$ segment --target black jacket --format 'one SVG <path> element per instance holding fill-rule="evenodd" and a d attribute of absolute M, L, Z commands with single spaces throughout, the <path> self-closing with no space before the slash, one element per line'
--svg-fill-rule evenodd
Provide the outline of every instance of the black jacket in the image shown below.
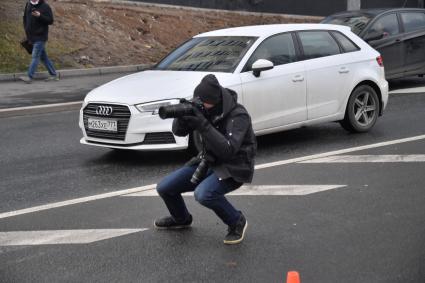
<path fill-rule="evenodd" d="M 215 121 L 201 132 L 202 138 L 206 149 L 207 155 L 211 155 L 214 160 L 210 166 L 219 178 L 225 179 L 229 177 L 233 178 L 236 182 L 247 183 L 252 181 L 254 170 L 254 159 L 257 147 L 256 139 L 252 127 L 251 119 L 246 109 L 241 105 L 237 103 L 237 94 L 233 90 L 222 88 L 223 111 L 221 115 L 210 120 Z M 173 133 L 179 136 L 185 136 L 193 130 L 183 123 L 181 119 L 174 119 L 173 124 Z M 199 164 L 199 155 L 190 161 L 189 160 L 188 165 Z"/>
<path fill-rule="evenodd" d="M 53 24 L 53 14 L 51 9 L 49 5 L 42 0 L 40 0 L 39 4 L 35 5 L 31 5 L 28 1 L 25 7 L 23 21 L 25 32 L 28 40 L 33 43 L 37 41 L 42 41 L 47 42 L 48 38 L 49 25 Z M 32 10 L 36 10 L 40 12 L 40 17 L 36 17 L 32 15 Z"/>

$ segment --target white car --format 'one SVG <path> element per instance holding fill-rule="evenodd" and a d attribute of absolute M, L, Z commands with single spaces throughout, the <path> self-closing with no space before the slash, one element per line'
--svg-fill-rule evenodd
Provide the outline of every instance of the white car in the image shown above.
<path fill-rule="evenodd" d="M 152 69 L 123 77 L 96 88 L 87 95 L 82 106 L 79 125 L 83 132 L 82 144 L 121 149 L 148 150 L 175 150 L 187 148 L 194 137 L 176 137 L 171 132 L 172 119 L 161 120 L 158 114 L 158 108 L 163 105 L 178 104 L 180 98 L 191 98 L 195 87 L 206 74 L 214 74 L 223 86 L 238 92 L 238 101 L 245 106 L 251 116 L 256 136 L 323 122 L 339 121 L 345 129 L 355 132 L 364 132 L 370 130 L 386 107 L 388 99 L 388 83 L 385 79 L 383 63 L 380 54 L 350 31 L 349 27 L 321 24 L 281 24 L 230 28 L 200 34 L 187 41 L 168 55 Z"/>

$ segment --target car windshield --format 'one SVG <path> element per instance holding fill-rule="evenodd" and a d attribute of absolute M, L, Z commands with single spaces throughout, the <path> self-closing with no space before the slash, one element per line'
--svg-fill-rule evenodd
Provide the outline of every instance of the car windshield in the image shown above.
<path fill-rule="evenodd" d="M 163 59 L 154 69 L 159 70 L 195 71 L 228 72 L 233 72 L 246 52 L 255 41 L 256 37 L 228 36 L 220 36 L 216 37 L 199 37 L 193 38 L 180 46 Z"/>
<path fill-rule="evenodd" d="M 358 35 L 363 31 L 365 27 L 370 21 L 373 17 L 373 15 L 365 14 L 357 14 L 355 15 L 338 15 L 330 16 L 323 20 L 322 23 L 348 26 L 351 28 L 352 32 Z"/>

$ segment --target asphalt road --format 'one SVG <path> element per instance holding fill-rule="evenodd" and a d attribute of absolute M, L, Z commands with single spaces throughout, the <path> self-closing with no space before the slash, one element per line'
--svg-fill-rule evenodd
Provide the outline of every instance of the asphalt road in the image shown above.
<path fill-rule="evenodd" d="M 102 229 L 147 228 L 148 230 L 85 244 L 75 244 L 0 246 L 0 282 L 168 282 L 283 282 L 287 270 L 299 270 L 303 282 L 425 282 L 425 210 L 424 206 L 425 162 L 389 163 L 295 163 L 257 170 L 254 179 L 256 185 L 289 185 L 340 184 L 343 188 L 302 196 L 231 196 L 232 202 L 246 214 L 250 225 L 246 240 L 241 246 L 229 247 L 222 244 L 225 228 L 212 213 L 194 202 L 193 197 L 187 197 L 188 205 L 195 217 L 194 228 L 178 233 L 159 232 L 152 229 L 152 219 L 165 214 L 165 208 L 158 197 L 120 196 L 0 219 L 0 232 L 78 229 Z M 72 111 L 20 117 L 1 118 L 0 129 L 2 133 L 0 169 L 0 213 L 61 201 L 156 183 L 167 173 L 177 168 L 190 157 L 186 152 L 145 153 L 116 151 L 85 146 L 78 144 L 81 134 L 77 124 L 79 113 Z M 260 137 L 257 164 L 282 160 L 425 134 L 425 95 L 421 94 L 391 95 L 388 107 L 371 132 L 364 134 L 348 134 L 336 122 Z M 425 140 L 420 140 L 349 153 L 356 155 L 425 154 Z"/>
<path fill-rule="evenodd" d="M 29 116 L 5 118 L 1 119 L 0 129 L 2 133 L 0 171 L 0 212 L 14 210 L 47 203 L 150 184 L 158 182 L 161 177 L 177 168 L 191 157 L 185 152 L 125 152 L 80 145 L 79 140 L 82 135 L 78 126 L 78 111 L 73 111 Z M 425 134 L 425 126 L 417 122 L 425 120 L 425 94 L 392 95 L 385 115 L 380 118 L 372 131 L 365 134 L 351 134 L 345 131 L 336 122 L 259 137 L 258 153 L 256 163 L 259 164 L 276 160 L 286 159 L 344 148 Z"/>

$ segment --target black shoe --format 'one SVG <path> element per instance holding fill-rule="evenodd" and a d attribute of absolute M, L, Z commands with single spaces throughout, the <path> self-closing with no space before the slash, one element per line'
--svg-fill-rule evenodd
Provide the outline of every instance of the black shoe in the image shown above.
<path fill-rule="evenodd" d="M 154 223 L 155 228 L 160 229 L 182 229 L 190 227 L 192 222 L 192 217 L 189 213 L 189 216 L 187 220 L 183 222 L 176 222 L 173 217 L 169 216 L 158 219 L 155 220 Z"/>
<path fill-rule="evenodd" d="M 241 212 L 241 215 L 239 219 L 235 225 L 233 226 L 229 226 L 228 229 L 228 233 L 226 236 L 224 240 L 224 244 L 237 244 L 241 242 L 244 238 L 245 233 L 248 226 L 248 223 L 246 219 Z"/>

